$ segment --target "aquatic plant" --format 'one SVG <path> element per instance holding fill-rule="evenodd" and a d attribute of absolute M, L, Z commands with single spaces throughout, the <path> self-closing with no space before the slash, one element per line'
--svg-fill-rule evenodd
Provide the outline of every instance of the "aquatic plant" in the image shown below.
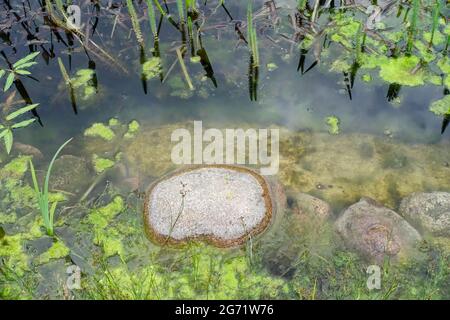
<path fill-rule="evenodd" d="M 53 157 L 49 165 L 42 188 L 39 185 L 37 180 L 36 173 L 32 160 L 29 161 L 32 178 L 34 189 L 38 202 L 39 207 L 43 220 L 44 225 L 49 236 L 54 236 L 54 216 L 58 201 L 54 201 L 49 208 L 49 181 L 52 168 L 55 161 L 57 157 L 62 150 L 66 145 L 72 141 L 72 138 L 61 145 Z"/>
<path fill-rule="evenodd" d="M 418 28 L 418 23 L 419 15 L 421 4 L 420 0 L 412 0 L 412 10 L 411 17 L 409 21 L 410 24 L 408 29 L 407 38 L 406 54 L 411 54 Z"/>
<path fill-rule="evenodd" d="M 146 0 L 146 2 L 148 10 L 149 21 L 150 25 L 150 29 L 153 35 L 155 41 L 157 41 L 158 37 L 158 31 L 156 23 L 156 20 L 155 11 L 151 0 Z"/>
<path fill-rule="evenodd" d="M 183 59 L 183 52 L 184 52 L 186 48 L 183 46 L 181 49 L 179 48 L 176 49 L 177 57 L 184 76 L 189 88 L 191 91 L 194 90 L 194 87 L 192 83 L 191 77 L 190 77 Z"/>
<path fill-rule="evenodd" d="M 297 0 L 297 8 L 299 11 L 303 11 L 306 7 L 306 5 L 308 1 L 306 0 Z"/>
<path fill-rule="evenodd" d="M 180 30 L 180 28 L 177 23 L 173 20 L 172 16 L 165 11 L 161 6 L 161 5 L 158 0 L 153 0 L 155 4 L 155 5 L 162 16 L 168 19 L 168 20 L 176 29 Z"/>
<path fill-rule="evenodd" d="M 138 17 L 132 0 L 126 0 L 127 6 L 128 11 L 131 18 L 132 25 L 134 33 L 138 42 L 141 47 L 145 47 L 142 32 L 140 26 Z"/>
<path fill-rule="evenodd" d="M 37 64 L 38 62 L 32 61 L 36 56 L 40 54 L 40 52 L 36 51 L 19 60 L 12 65 L 9 69 L 0 68 L 0 79 L 7 73 L 9 73 L 7 77 L 4 85 L 3 90 L 5 92 L 11 87 L 14 81 L 18 75 L 31 75 L 31 72 L 27 70 L 30 67 Z"/>
<path fill-rule="evenodd" d="M 9 114 L 5 118 L 6 122 L 4 124 L 0 124 L 0 139 L 3 139 L 7 153 L 10 154 L 13 144 L 13 130 L 26 127 L 37 120 L 34 118 L 27 120 L 19 121 L 21 122 L 12 123 L 13 120 L 22 115 L 26 113 L 35 109 L 39 104 L 33 104 L 21 108 Z"/>
<path fill-rule="evenodd" d="M 259 51 L 258 47 L 256 30 L 253 25 L 253 16 L 252 1 L 254 0 L 249 0 L 247 8 L 247 40 L 250 53 L 249 68 L 249 89 L 250 99 L 256 101 L 257 99 L 258 80 L 259 74 Z"/>
<path fill-rule="evenodd" d="M 177 8 L 179 16 L 180 24 L 184 24 L 185 20 L 185 15 L 184 13 L 185 5 L 183 0 L 176 0 Z M 187 4 L 189 0 L 185 2 Z"/>
<path fill-rule="evenodd" d="M 433 44 L 434 37 L 439 24 L 440 13 L 441 7 L 441 2 L 440 0 L 436 0 L 433 8 L 432 17 L 431 34 L 429 42 L 429 46 L 430 48 Z"/>

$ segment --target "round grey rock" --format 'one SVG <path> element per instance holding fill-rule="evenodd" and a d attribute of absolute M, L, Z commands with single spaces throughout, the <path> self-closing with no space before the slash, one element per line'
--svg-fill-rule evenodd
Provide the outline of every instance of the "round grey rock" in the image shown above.
<path fill-rule="evenodd" d="M 292 201 L 291 206 L 292 210 L 295 215 L 303 216 L 307 216 L 315 219 L 324 220 L 328 219 L 333 213 L 331 206 L 325 201 L 305 193 L 289 193 L 289 199 Z"/>
<path fill-rule="evenodd" d="M 399 211 L 401 215 L 413 225 L 423 231 L 428 232 L 436 236 L 450 236 L 450 193 L 444 192 L 437 192 L 425 193 L 419 192 L 410 195 L 402 200 Z"/>
<path fill-rule="evenodd" d="M 275 199 L 279 193 L 278 189 L 271 186 L 266 179 L 254 171 L 243 167 L 222 165 L 190 167 L 167 176 L 157 182 L 150 187 L 146 195 L 144 217 L 147 233 L 151 239 L 162 244 L 182 244 L 190 240 L 203 240 L 220 247 L 228 247 L 243 244 L 250 238 L 264 231 L 269 224 L 277 207 Z"/>
<path fill-rule="evenodd" d="M 377 263 L 382 263 L 386 257 L 392 258 L 395 260 L 401 260 L 409 257 L 412 251 L 421 239 L 420 235 L 410 224 L 394 211 L 379 204 L 375 200 L 364 198 L 347 208 L 337 220 L 335 224 L 336 231 L 342 238 L 346 246 L 358 252 L 368 259 Z"/>

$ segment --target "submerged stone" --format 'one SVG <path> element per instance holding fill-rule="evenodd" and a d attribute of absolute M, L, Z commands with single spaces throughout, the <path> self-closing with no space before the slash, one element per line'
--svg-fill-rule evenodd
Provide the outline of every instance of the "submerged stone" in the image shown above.
<path fill-rule="evenodd" d="M 229 247 L 243 244 L 250 238 L 264 231 L 272 219 L 276 207 L 280 202 L 281 190 L 270 185 L 262 176 L 251 170 L 243 167 L 223 165 L 213 165 L 209 166 L 193 167 L 172 174 L 151 186 L 146 196 L 144 217 L 148 235 L 153 240 L 163 244 L 180 244 L 190 240 L 204 240 L 219 247 Z"/>
<path fill-rule="evenodd" d="M 50 186 L 53 191 L 63 191 L 72 194 L 76 194 L 83 191 L 90 183 L 92 176 L 92 171 L 84 158 L 71 155 L 63 155 L 56 160 L 52 169 L 52 173 L 50 181 Z"/>
<path fill-rule="evenodd" d="M 305 193 L 292 193 L 288 196 L 290 196 L 291 202 L 290 206 L 295 216 L 302 217 L 307 216 L 310 218 L 320 220 L 325 220 L 332 216 L 333 212 L 331 206 L 326 202 L 320 199 Z M 289 205 L 289 199 L 288 202 Z"/>
<path fill-rule="evenodd" d="M 378 263 L 382 263 L 385 258 L 393 258 L 397 260 L 407 258 L 421 239 L 419 233 L 406 221 L 394 211 L 379 204 L 373 200 L 368 198 L 363 198 L 357 203 L 346 209 L 336 222 L 335 226 L 338 233 L 342 238 L 346 246 L 355 250 L 367 258 Z"/>
<path fill-rule="evenodd" d="M 399 211 L 402 216 L 415 226 L 431 233 L 437 236 L 450 236 L 450 193 L 444 192 L 435 192 L 427 193 L 417 192 L 419 193 L 414 193 L 402 200 Z"/>

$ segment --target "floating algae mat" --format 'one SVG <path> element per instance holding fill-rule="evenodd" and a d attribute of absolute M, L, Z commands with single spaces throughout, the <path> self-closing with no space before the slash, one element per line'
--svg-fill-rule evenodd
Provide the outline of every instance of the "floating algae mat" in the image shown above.
<path fill-rule="evenodd" d="M 448 3 L 442 0 L 330 1 L 259 0 L 195 1 L 121 0 L 107 1 L 6 1 L 1 4 L 0 22 L 0 300 L 27 299 L 419 299 L 450 299 L 450 77 Z"/>

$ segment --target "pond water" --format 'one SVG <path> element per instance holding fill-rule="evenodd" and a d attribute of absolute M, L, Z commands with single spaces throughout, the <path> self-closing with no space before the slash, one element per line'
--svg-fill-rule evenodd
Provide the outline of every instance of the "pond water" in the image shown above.
<path fill-rule="evenodd" d="M 400 298 L 449 299 L 449 231 L 440 236 L 420 229 L 422 240 L 407 258 L 374 261 L 338 238 L 334 225 L 344 209 L 366 196 L 397 212 L 402 199 L 414 192 L 450 192 L 450 129 L 446 129 L 448 114 L 429 111 L 434 101 L 442 101 L 440 109 L 450 108 L 444 98 L 448 92 L 448 9 L 442 0 L 434 44 L 424 50 L 432 28 L 434 1 L 421 1 L 419 27 L 414 32 L 412 52 L 407 52 L 414 2 L 402 1 L 382 13 L 377 29 L 363 29 L 370 15 L 365 13 L 369 3 L 358 1 L 314 8 L 314 0 L 299 12 L 294 1 L 254 2 L 252 10 L 259 58 L 256 102 L 249 93 L 249 38 L 247 34 L 247 4 L 241 1 L 200 1 L 196 5 L 200 17 L 191 24 L 194 36 L 192 42 L 156 10 L 160 53 L 154 51 L 146 1 L 99 1 L 98 6 L 84 1 L 82 7 L 80 34 L 59 25 L 55 16 L 64 19 L 55 2 L 53 24 L 47 20 L 49 9 L 37 2 L 27 3 L 11 0 L 1 5 L 1 69 L 35 51 L 41 51 L 29 71 L 34 79 L 20 74 L 10 89 L 1 93 L 2 117 L 26 104 L 39 103 L 35 113 L 21 117 L 38 119 L 33 124 L 13 131 L 15 143 L 9 155 L 1 145 L 0 200 L 0 297 L 7 299 L 27 298 L 156 299 L 189 298 L 390 299 Z M 146 238 L 142 218 L 144 193 L 150 184 L 178 167 L 170 159 L 172 131 L 178 128 L 192 129 L 193 121 L 202 121 L 204 128 L 280 128 L 280 167 L 276 177 L 287 195 L 287 208 L 262 235 L 237 248 L 220 249 L 201 243 L 190 243 L 181 249 L 153 243 Z M 59 199 L 55 217 L 55 238 L 46 236 L 33 190 L 27 156 L 32 156 L 40 183 L 54 153 L 68 138 L 73 138 L 56 161 L 50 181 L 51 199 Z M 306 193 L 328 202 L 332 212 L 324 221 L 297 216 L 291 202 L 300 193 Z M 382 289 L 370 290 L 366 284 L 368 266 L 375 263 L 382 267 Z M 139 33 L 133 25 L 127 5 L 132 2 L 138 15 L 144 48 L 139 46 Z M 106 140 L 86 133 L 98 124 L 114 137 Z M 141 63 L 154 57 L 157 65 L 143 80 Z M 176 2 L 167 1 L 172 19 L 179 20 Z M 70 288 L 67 278 L 79 276 L 81 288 Z M 65 82 L 58 59 L 72 80 Z M 183 66 L 176 53 L 183 48 Z M 83 83 L 80 75 L 79 71 L 89 75 Z M 66 272 L 71 265 L 81 272 Z M 289 18 L 298 19 L 295 29 Z M 128 126 L 137 123 L 136 133 Z M 395 64 L 397 58 L 408 62 Z"/>

